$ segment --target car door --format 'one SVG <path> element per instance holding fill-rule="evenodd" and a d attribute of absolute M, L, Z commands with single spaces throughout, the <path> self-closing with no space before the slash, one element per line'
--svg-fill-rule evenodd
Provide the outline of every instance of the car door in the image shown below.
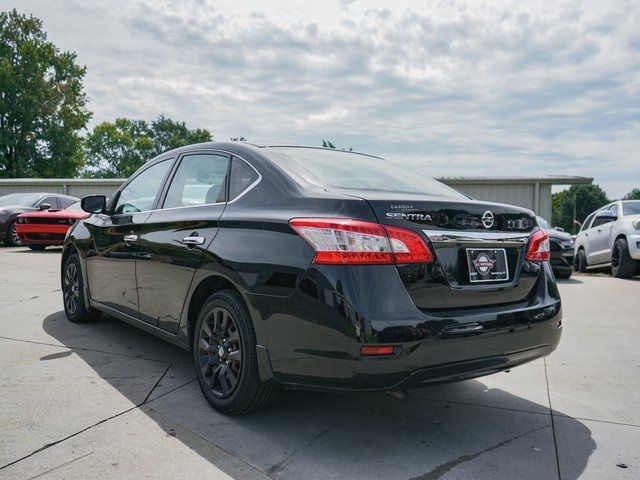
<path fill-rule="evenodd" d="M 138 252 L 138 243 L 141 227 L 151 214 L 156 205 L 173 163 L 172 159 L 165 159 L 151 165 L 134 176 L 115 194 L 107 209 L 108 213 L 102 214 L 93 222 L 86 225 L 92 232 L 93 247 L 89 249 L 87 256 L 87 275 L 91 299 L 139 319 L 139 303 L 136 280 L 135 259 Z"/>
<path fill-rule="evenodd" d="M 217 234 L 219 220 L 225 206 L 230 158 L 226 153 L 210 151 L 185 153 L 179 158 L 159 208 L 152 213 L 142 226 L 136 266 L 140 317 L 145 321 L 173 334 L 177 332 L 185 299 L 195 273 L 200 264 L 203 252 Z"/>
<path fill-rule="evenodd" d="M 614 205 L 610 205 L 597 213 L 593 222 L 591 230 L 590 245 L 591 248 L 588 259 L 590 265 L 606 263 L 611 261 L 611 228 L 617 216 L 617 207 Z"/>

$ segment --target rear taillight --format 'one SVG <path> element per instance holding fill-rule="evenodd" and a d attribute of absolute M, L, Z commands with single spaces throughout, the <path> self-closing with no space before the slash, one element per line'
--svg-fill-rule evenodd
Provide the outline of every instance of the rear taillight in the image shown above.
<path fill-rule="evenodd" d="M 531 235 L 527 249 L 525 259 L 529 261 L 545 261 L 550 259 L 550 252 L 549 235 L 543 230 L 538 230 Z"/>
<path fill-rule="evenodd" d="M 410 230 L 357 220 L 342 218 L 296 218 L 289 221 L 292 228 L 299 234 L 313 247 L 316 253 L 312 263 L 318 264 L 389 264 L 430 263 L 434 260 L 432 253 L 419 235 Z"/>

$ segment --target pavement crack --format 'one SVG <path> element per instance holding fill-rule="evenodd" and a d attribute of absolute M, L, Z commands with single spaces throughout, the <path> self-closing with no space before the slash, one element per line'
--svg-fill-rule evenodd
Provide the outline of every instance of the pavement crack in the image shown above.
<path fill-rule="evenodd" d="M 146 397 L 144 401 L 123 411 L 101 420 L 78 431 L 64 437 L 54 442 L 49 443 L 20 458 L 19 458 L 4 465 L 0 466 L 0 470 L 7 468 L 52 447 L 83 433 L 93 428 L 123 415 L 141 407 L 146 404 L 151 394 L 170 369 L 173 363 L 169 363 L 169 365 L 165 371 L 155 384 L 154 386 Z M 193 378 L 192 380 L 172 389 L 157 397 L 157 399 L 182 387 L 194 381 Z"/>
<path fill-rule="evenodd" d="M 79 460 L 83 459 L 95 453 L 95 451 L 91 451 L 91 452 L 68 461 L 47 470 L 29 478 L 28 480 L 32 480 L 43 476 L 59 468 L 64 467 Z"/>
<path fill-rule="evenodd" d="M 293 461 L 293 457 L 311 447 L 311 445 L 333 428 L 333 425 L 324 429 L 315 435 L 307 444 L 300 448 L 296 450 L 279 462 L 273 465 L 266 470 L 266 473 L 270 476 L 274 475 L 280 471 L 284 469 L 285 466 L 289 464 Z"/>
<path fill-rule="evenodd" d="M 561 480 L 561 472 L 556 434 L 554 412 L 552 406 L 550 393 L 550 389 L 548 377 L 547 366 L 546 358 L 544 358 L 544 366 L 546 386 L 551 420 L 552 434 L 553 438 L 556 461 L 556 465 L 557 469 L 558 479 Z"/>
<path fill-rule="evenodd" d="M 142 404 L 146 404 L 149 399 L 149 398 L 153 392 L 154 391 L 173 365 L 171 361 L 168 366 L 164 372 L 157 381 L 153 387 L 149 392 L 142 403 Z"/>
<path fill-rule="evenodd" d="M 137 405 L 99 421 L 74 433 L 67 436 L 54 442 L 47 444 L 32 452 L 20 458 L 10 462 L 0 467 L 0 471 L 4 469 L 20 462 L 32 456 L 56 445 L 67 440 L 72 438 L 93 428 L 109 421 L 127 413 L 139 407 L 138 405 Z"/>
<path fill-rule="evenodd" d="M 486 448 L 472 454 L 462 455 L 448 462 L 437 466 L 432 470 L 424 474 L 417 477 L 414 477 L 410 480 L 436 480 L 454 468 L 462 464 L 473 460 L 483 454 L 493 451 L 529 434 L 548 428 L 548 424 L 519 434 Z"/>

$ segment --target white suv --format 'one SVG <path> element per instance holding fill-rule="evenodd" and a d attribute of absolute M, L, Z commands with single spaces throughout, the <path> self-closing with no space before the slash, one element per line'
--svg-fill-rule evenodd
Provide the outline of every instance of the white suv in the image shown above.
<path fill-rule="evenodd" d="M 631 200 L 627 201 L 617 201 L 605 206 L 588 216 L 575 240 L 575 266 L 578 271 L 583 272 L 590 268 L 596 268 L 610 266 L 614 277 L 621 278 L 629 278 L 640 273 L 640 200 Z"/>

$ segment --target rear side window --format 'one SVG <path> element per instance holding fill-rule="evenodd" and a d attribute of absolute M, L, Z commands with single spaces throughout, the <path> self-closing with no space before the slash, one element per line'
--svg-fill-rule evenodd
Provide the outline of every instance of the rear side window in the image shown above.
<path fill-rule="evenodd" d="M 640 201 L 624 201 L 623 203 L 622 201 L 623 211 L 624 215 L 636 215 L 640 214 Z"/>
<path fill-rule="evenodd" d="M 60 207 L 61 209 L 65 209 L 76 202 L 77 202 L 77 199 L 66 197 L 59 197 Z"/>
<path fill-rule="evenodd" d="M 183 157 L 168 190 L 164 204 L 164 208 L 186 207 L 225 202 L 225 189 L 229 158 L 223 155 L 213 154 L 192 154 Z"/>
<path fill-rule="evenodd" d="M 437 197 L 468 198 L 455 190 L 429 177 L 428 174 L 412 171 L 392 162 L 376 157 L 344 151 L 294 147 L 270 147 L 266 152 L 275 164 L 295 177 L 301 177 L 308 182 L 324 188 L 330 188 L 354 190 L 371 190 L 428 195 Z"/>
<path fill-rule="evenodd" d="M 236 198 L 252 185 L 252 184 L 258 180 L 259 176 L 257 172 L 249 165 L 244 161 L 235 157 L 234 156 L 232 163 L 229 191 L 229 201 L 230 201 Z"/>

